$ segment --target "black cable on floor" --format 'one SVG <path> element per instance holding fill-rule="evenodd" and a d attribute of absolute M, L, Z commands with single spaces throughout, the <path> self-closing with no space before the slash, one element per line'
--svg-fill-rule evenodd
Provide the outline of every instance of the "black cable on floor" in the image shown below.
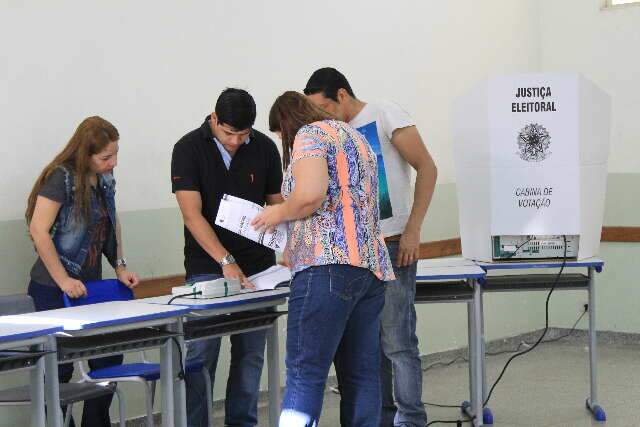
<path fill-rule="evenodd" d="M 463 423 L 471 423 L 475 417 L 474 418 L 463 420 L 436 420 L 426 423 L 426 427 L 436 424 L 456 424 L 457 427 L 462 427 Z"/>
<path fill-rule="evenodd" d="M 505 373 L 508 367 L 513 360 L 532 351 L 541 343 L 549 329 L 549 304 L 550 298 L 558 283 L 567 261 L 567 241 L 566 236 L 563 236 L 564 244 L 563 262 L 560 269 L 548 294 L 545 303 L 545 328 L 540 336 L 533 346 L 521 352 L 515 354 L 508 359 L 498 377 L 492 386 L 482 406 L 485 407 L 488 403 L 496 386 L 498 385 Z"/>
<path fill-rule="evenodd" d="M 567 245 L 566 236 L 563 236 L 564 246 L 563 262 L 560 269 L 548 294 L 545 305 L 545 327 L 542 334 L 534 344 L 524 351 L 520 352 L 521 345 L 529 345 L 525 341 L 521 342 L 515 350 L 507 350 L 491 353 L 485 353 L 486 356 L 494 356 L 511 353 L 517 353 L 508 360 L 502 370 L 499 376 L 492 386 L 483 406 L 486 406 L 495 388 L 502 378 L 512 360 L 531 351 L 541 344 L 555 342 L 571 336 L 575 331 L 577 326 L 580 321 L 588 311 L 588 306 L 585 306 L 585 310 L 579 316 L 568 333 L 548 340 L 543 340 L 549 328 L 549 301 L 550 297 L 558 283 L 567 261 Z M 442 366 L 447 367 L 459 360 L 468 362 L 467 358 L 460 356 L 448 362 L 437 362 L 430 365 L 423 369 L 423 373 L 436 366 Z M 460 408 L 460 405 L 452 405 L 440 404 L 429 402 L 421 402 L 425 405 L 444 408 Z M 515 249 L 515 251 L 507 258 L 514 256 L 521 247 L 532 239 L 529 239 Z"/>
<path fill-rule="evenodd" d="M 573 335 L 579 323 L 588 311 L 586 308 L 580 315 L 567 333 L 554 338 L 542 341 L 541 344 L 556 342 L 569 337 Z M 447 367 L 459 361 L 468 362 L 468 358 L 463 356 L 459 356 L 447 362 L 435 362 L 421 369 L 425 372 L 439 366 Z M 521 341 L 515 349 L 511 350 L 504 350 L 496 352 L 485 352 L 485 356 L 497 356 L 505 354 L 518 353 L 523 345 L 531 346 L 534 344 L 530 344 L 525 341 Z M 431 406 L 456 407 L 460 406 L 442 405 L 426 402 L 422 402 Z"/>
<path fill-rule="evenodd" d="M 443 408 L 451 408 L 460 409 L 461 407 L 461 405 L 453 405 L 441 404 L 423 401 L 422 403 L 423 405 L 436 407 Z"/>
<path fill-rule="evenodd" d="M 541 341 L 541 344 L 556 342 L 569 337 L 574 333 L 580 321 L 589 310 L 585 309 L 574 323 L 569 332 L 555 338 Z M 423 371 L 425 372 L 437 366 L 447 367 L 458 361 L 468 362 L 467 358 L 459 356 L 447 362 L 436 362 L 424 368 Z M 531 346 L 532 344 L 522 341 L 515 350 L 505 350 L 497 352 L 486 352 L 484 356 L 496 356 L 506 354 L 510 354 L 519 352 L 521 347 L 525 345 Z M 424 405 L 443 408 L 460 408 L 460 405 L 455 405 L 443 404 L 425 401 L 422 401 Z"/>

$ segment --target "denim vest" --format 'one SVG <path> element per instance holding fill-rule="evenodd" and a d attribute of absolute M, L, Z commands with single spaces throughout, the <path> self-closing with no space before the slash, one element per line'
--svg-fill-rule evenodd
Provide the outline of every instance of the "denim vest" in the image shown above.
<path fill-rule="evenodd" d="M 79 277 L 90 246 L 91 240 L 90 226 L 94 226 L 99 215 L 96 195 L 93 191 L 91 197 L 90 223 L 86 222 L 82 216 L 77 216 L 74 211 L 75 191 L 74 174 L 63 166 L 59 166 L 65 174 L 65 200 L 59 211 L 51 231 L 52 240 L 62 263 L 69 274 Z M 114 267 L 117 256 L 115 197 L 115 180 L 112 174 L 98 175 L 98 186 L 103 196 L 111 225 L 111 230 L 103 246 L 103 252 Z"/>

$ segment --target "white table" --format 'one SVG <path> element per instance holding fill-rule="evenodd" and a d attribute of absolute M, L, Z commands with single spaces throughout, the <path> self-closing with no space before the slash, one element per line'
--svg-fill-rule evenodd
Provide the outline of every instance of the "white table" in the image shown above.
<path fill-rule="evenodd" d="M 182 306 L 165 306 L 140 303 L 133 301 L 114 301 L 24 314 L 4 317 L 9 321 L 24 324 L 44 324 L 62 326 L 63 332 L 58 332 L 56 336 L 84 337 L 138 329 L 149 327 L 170 327 L 190 310 Z M 160 346 L 160 356 L 162 396 L 163 427 L 174 427 L 173 388 L 175 378 L 173 364 L 173 347 L 170 339 Z M 48 426 L 61 427 L 62 417 L 59 401 L 59 392 L 57 368 L 58 360 L 54 353 L 54 357 L 47 357 L 45 362 L 47 375 L 47 400 L 49 404 L 47 414 Z M 66 359 L 60 362 L 68 362 L 122 353 L 122 351 L 104 353 L 73 359 Z M 57 351 L 56 342 L 52 341 L 50 350 Z"/>
<path fill-rule="evenodd" d="M 52 326 L 48 324 L 22 324 L 14 322 L 4 317 L 0 317 L 0 350 L 10 350 L 17 349 L 29 346 L 36 346 L 41 350 L 45 350 L 53 340 L 52 335 L 63 329 L 59 326 Z M 48 357 L 55 360 L 56 356 L 54 352 L 50 354 L 40 357 L 34 366 L 30 368 L 31 373 L 30 382 L 31 412 L 31 426 L 45 427 L 46 423 L 45 408 L 44 372 L 45 364 L 45 358 Z"/>
<path fill-rule="evenodd" d="M 598 258 L 590 258 L 582 260 L 567 260 L 564 264 L 564 268 L 583 268 L 587 270 L 587 275 L 580 275 L 563 272 L 556 286 L 556 290 L 584 290 L 588 292 L 590 375 L 590 396 L 586 401 L 586 407 L 597 421 L 606 421 L 606 413 L 598 403 L 597 390 L 596 318 L 595 273 L 603 271 L 604 261 Z M 486 292 L 515 292 L 549 290 L 558 272 L 543 275 L 525 275 L 520 273 L 512 276 L 487 276 L 481 288 L 480 305 L 480 315 L 483 319 L 482 294 Z M 505 261 L 497 263 L 477 262 L 477 265 L 487 271 L 520 271 L 530 269 L 561 269 L 564 260 L 535 260 L 533 261 Z M 487 398 L 487 387 L 484 363 L 484 338 L 482 338 L 481 359 L 483 363 L 482 368 L 483 400 Z M 484 332 L 484 327 L 482 322 L 482 335 Z"/>
<path fill-rule="evenodd" d="M 187 308 L 190 314 L 183 319 L 187 322 L 191 319 L 210 317 L 276 307 L 285 303 L 289 292 L 288 288 L 264 291 L 248 292 L 226 297 L 212 298 L 178 298 L 172 301 L 172 305 L 178 305 Z M 267 350 L 269 405 L 269 418 L 271 427 L 277 427 L 280 408 L 280 370 L 278 328 L 277 317 L 271 325 L 255 328 L 236 330 L 227 334 L 234 334 L 261 329 L 267 329 Z M 175 395 L 176 422 L 178 426 L 186 426 L 186 409 L 185 398 L 186 394 L 184 381 L 179 381 L 174 389 Z M 168 295 L 137 300 L 137 302 L 158 305 L 166 305 L 174 296 Z M 183 333 L 183 324 L 178 323 L 178 332 Z M 186 357 L 186 347 L 182 339 L 183 350 L 183 357 Z M 222 335 L 216 334 L 198 339 L 206 339 Z"/>
<path fill-rule="evenodd" d="M 469 382 L 470 406 L 465 401 L 460 408 L 473 418 L 473 426 L 482 426 L 484 417 L 482 401 L 482 369 L 483 365 L 481 349 L 482 345 L 481 291 L 479 281 L 484 279 L 486 272 L 472 261 L 459 258 L 418 260 L 416 279 L 416 304 L 427 303 L 442 303 L 463 302 L 467 303 L 468 325 L 469 369 Z M 483 414 L 483 416 L 474 416 L 477 414 Z"/>

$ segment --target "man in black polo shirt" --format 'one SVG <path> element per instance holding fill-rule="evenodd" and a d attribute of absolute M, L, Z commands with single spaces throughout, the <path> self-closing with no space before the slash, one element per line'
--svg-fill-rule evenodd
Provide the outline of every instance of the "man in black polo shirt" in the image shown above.
<path fill-rule="evenodd" d="M 275 265 L 275 255 L 272 250 L 215 225 L 215 218 L 223 195 L 228 194 L 249 200 L 260 205 L 280 203 L 282 199 L 280 192 L 282 178 L 281 159 L 275 144 L 270 138 L 252 128 L 256 115 L 256 105 L 250 94 L 243 90 L 230 88 L 222 92 L 217 101 L 214 112 L 206 118 L 203 124 L 180 139 L 174 146 L 171 165 L 172 187 L 181 210 L 184 222 L 185 247 L 184 252 L 187 283 L 223 277 L 240 280 L 244 287 L 254 287 L 246 278 Z M 264 356 L 265 330 L 231 336 L 231 363 L 225 401 L 225 425 L 242 426 L 255 426 L 257 422 L 257 404 L 260 379 Z M 186 378 L 188 427 L 208 426 L 205 385 L 200 374 L 188 374 Z M 189 344 L 187 360 L 201 359 L 209 370 L 213 384 L 221 340 L 217 338 Z"/>

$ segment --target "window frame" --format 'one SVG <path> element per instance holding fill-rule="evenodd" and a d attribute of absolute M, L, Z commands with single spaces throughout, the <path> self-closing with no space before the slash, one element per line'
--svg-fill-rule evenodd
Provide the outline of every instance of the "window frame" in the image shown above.
<path fill-rule="evenodd" d="M 603 0 L 602 6 L 601 8 L 602 10 L 609 9 L 616 9 L 623 8 L 640 6 L 640 0 L 633 0 L 633 1 L 629 3 L 613 4 L 614 0 Z"/>

